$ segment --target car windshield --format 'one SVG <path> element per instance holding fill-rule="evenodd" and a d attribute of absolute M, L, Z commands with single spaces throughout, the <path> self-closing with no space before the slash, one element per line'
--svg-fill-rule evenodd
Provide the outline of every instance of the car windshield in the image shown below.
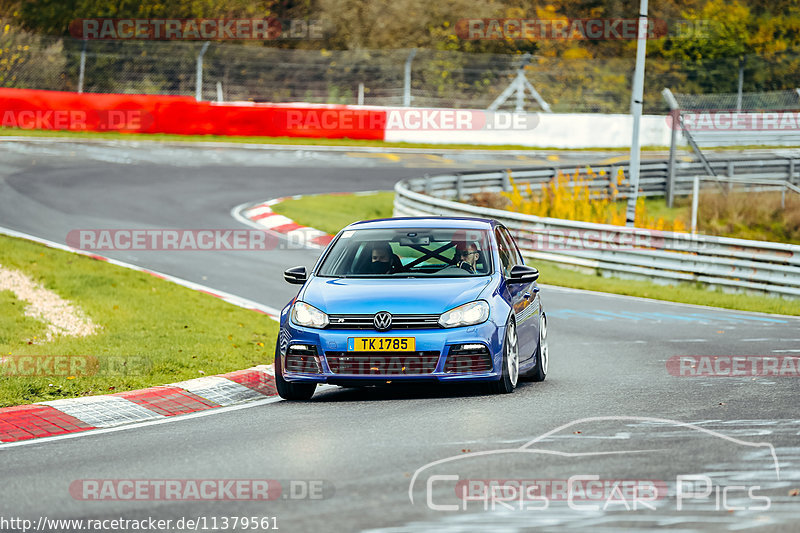
<path fill-rule="evenodd" d="M 463 277 L 487 275 L 492 273 L 489 233 L 485 230 L 446 228 L 404 228 L 400 229 L 365 229 L 344 231 L 329 252 L 318 270 L 317 275 L 327 277 Z"/>

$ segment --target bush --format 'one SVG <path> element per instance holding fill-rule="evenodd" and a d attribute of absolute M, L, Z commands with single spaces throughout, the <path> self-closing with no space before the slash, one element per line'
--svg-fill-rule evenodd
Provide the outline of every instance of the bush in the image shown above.
<path fill-rule="evenodd" d="M 557 175 L 536 191 L 527 182 L 523 192 L 511 178 L 511 192 L 493 193 L 484 192 L 473 195 L 470 202 L 481 206 L 505 209 L 510 211 L 544 217 L 617 225 L 626 225 L 626 205 L 618 200 L 619 190 L 626 182 L 622 168 L 614 179 L 609 179 L 605 171 L 595 172 L 587 166 L 586 177 L 582 176 L 578 168 L 571 176 L 559 170 Z M 640 196 L 637 203 L 636 212 L 637 227 L 650 229 L 681 232 L 687 229 L 680 219 L 669 221 L 661 217 L 648 216 L 644 198 Z M 603 186 L 592 183 L 596 178 L 602 180 Z"/>
<path fill-rule="evenodd" d="M 719 191 L 707 191 L 700 194 L 698 213 L 698 228 L 702 233 L 740 238 L 800 244 L 800 194 L 786 191 L 785 206 L 781 208 L 781 192 L 754 192 L 736 191 L 725 194 Z"/>

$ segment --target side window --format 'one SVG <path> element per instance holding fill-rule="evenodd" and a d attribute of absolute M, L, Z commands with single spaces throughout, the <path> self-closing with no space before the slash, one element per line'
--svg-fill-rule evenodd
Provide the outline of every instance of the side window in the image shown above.
<path fill-rule="evenodd" d="M 514 264 L 507 241 L 500 231 L 500 228 L 495 228 L 495 238 L 497 242 L 499 257 L 504 276 L 509 276 L 511 268 Z"/>
<path fill-rule="evenodd" d="M 500 227 L 500 231 L 505 238 L 509 251 L 509 253 L 512 259 L 512 265 L 525 265 L 524 259 L 521 255 L 516 245 L 507 228 L 503 227 Z"/>

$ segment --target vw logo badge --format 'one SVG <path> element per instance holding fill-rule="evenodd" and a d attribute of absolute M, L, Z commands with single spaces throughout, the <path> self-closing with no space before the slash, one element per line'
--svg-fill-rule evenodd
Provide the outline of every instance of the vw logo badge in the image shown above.
<path fill-rule="evenodd" d="M 375 329 L 379 331 L 385 331 L 390 329 L 392 324 L 392 315 L 387 312 L 383 311 L 375 314 L 373 321 Z"/>

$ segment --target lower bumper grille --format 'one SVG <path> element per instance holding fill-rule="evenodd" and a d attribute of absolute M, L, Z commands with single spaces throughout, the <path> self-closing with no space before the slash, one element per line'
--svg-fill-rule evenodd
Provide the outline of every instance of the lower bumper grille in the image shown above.
<path fill-rule="evenodd" d="M 288 348 L 285 360 L 285 371 L 289 372 L 306 373 L 311 373 L 318 374 L 322 372 L 321 366 L 317 354 L 316 347 L 312 345 L 293 345 Z"/>
<path fill-rule="evenodd" d="M 383 353 L 365 352 L 326 352 L 326 358 L 332 373 L 338 374 L 361 375 L 407 375 L 430 374 L 435 370 L 439 357 L 439 351 L 419 351 L 417 352 L 387 352 Z"/>
<path fill-rule="evenodd" d="M 486 347 L 481 345 L 463 345 L 459 346 L 455 346 L 451 349 L 446 361 L 444 371 L 448 373 L 481 373 L 490 372 L 493 367 L 491 355 Z"/>

